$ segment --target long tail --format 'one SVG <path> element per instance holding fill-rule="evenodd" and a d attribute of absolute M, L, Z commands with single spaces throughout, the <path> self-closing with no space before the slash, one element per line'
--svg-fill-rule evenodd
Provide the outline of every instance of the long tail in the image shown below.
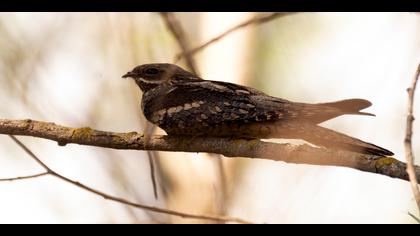
<path fill-rule="evenodd" d="M 339 101 L 326 103 L 309 104 L 301 103 L 293 103 L 293 107 L 299 115 L 299 117 L 303 117 L 306 121 L 314 124 L 318 124 L 331 119 L 339 116 L 348 114 L 361 115 L 376 116 L 370 113 L 360 111 L 372 105 L 372 103 L 366 100 L 362 99 L 348 99 Z"/>
<path fill-rule="evenodd" d="M 272 138 L 283 138 L 302 139 L 318 146 L 322 146 L 328 148 L 333 148 L 367 154 L 370 154 L 380 156 L 390 156 L 394 155 L 394 153 L 386 149 L 370 143 L 349 136 L 314 124 L 308 123 L 302 123 L 288 122 L 284 124 L 280 124 L 280 127 L 278 127 L 278 133 Z"/>
<path fill-rule="evenodd" d="M 369 101 L 364 99 L 345 99 L 347 100 L 335 101 L 337 102 L 323 103 L 322 103 L 318 105 L 322 105 L 336 108 L 343 112 L 343 114 L 351 114 L 364 115 L 375 116 L 374 114 L 360 111 L 361 110 L 371 106 L 373 104 Z"/>

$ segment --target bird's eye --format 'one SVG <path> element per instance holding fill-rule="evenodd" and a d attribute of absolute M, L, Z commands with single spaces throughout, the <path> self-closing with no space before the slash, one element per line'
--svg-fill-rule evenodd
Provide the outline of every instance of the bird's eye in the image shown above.
<path fill-rule="evenodd" d="M 159 73 L 159 70 L 156 68 L 149 68 L 145 70 L 145 74 L 150 75 L 155 75 Z"/>

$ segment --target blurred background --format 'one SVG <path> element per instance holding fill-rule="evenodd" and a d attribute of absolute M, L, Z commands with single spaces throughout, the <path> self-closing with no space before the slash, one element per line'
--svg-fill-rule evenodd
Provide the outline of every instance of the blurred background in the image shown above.
<path fill-rule="evenodd" d="M 158 199 L 154 197 L 147 152 L 108 149 L 76 145 L 58 146 L 55 142 L 29 137 L 18 137 L 37 155 L 59 173 L 110 194 L 140 203 L 191 213 L 235 216 L 257 223 L 414 223 L 408 212 L 419 215 L 408 182 L 346 168 L 288 164 L 281 162 L 240 158 L 224 158 L 216 155 L 160 152 L 154 154 Z M 254 87 L 271 95 L 295 101 L 316 103 L 351 98 L 369 99 L 374 105 L 366 111 L 375 113 L 376 117 L 350 116 L 340 117 L 322 125 L 382 146 L 393 151 L 397 159 L 405 161 L 403 145 L 407 104 L 407 90 L 420 59 L 420 15 L 415 13 L 296 13 L 239 29 L 195 54 L 194 59 L 200 76 L 206 79 L 233 82 Z M 182 50 L 160 14 L 156 13 L 0 13 L 0 118 L 5 119 L 36 119 L 73 127 L 89 127 L 100 130 L 120 132 L 144 131 L 146 122 L 140 110 L 141 92 L 133 81 L 120 79 L 122 75 L 137 65 L 154 62 L 175 62 L 175 55 Z M 0 182 L 0 223 L 195 223 L 206 222 L 153 213 L 129 207 L 109 201 L 52 177 L 47 176 L 34 179 L 10 182 Z M 198 46 L 241 22 L 267 13 L 227 13 L 174 13 L 184 30 L 186 40 L 191 47 Z M 0 134 L 0 178 L 28 175 L 43 171 L 8 137 Z M 414 125 L 414 152 L 420 159 L 420 146 L 417 141 L 420 134 L 420 124 L 416 121 Z M 420 102 L 415 101 L 414 116 L 420 116 Z M 186 68 L 185 59 L 176 63 Z M 155 133 L 164 134 L 158 128 Z"/>

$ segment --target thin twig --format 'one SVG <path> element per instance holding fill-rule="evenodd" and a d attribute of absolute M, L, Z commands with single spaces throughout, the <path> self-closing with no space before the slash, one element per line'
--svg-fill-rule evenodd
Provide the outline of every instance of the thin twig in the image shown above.
<path fill-rule="evenodd" d="M 158 199 L 158 193 L 156 177 L 154 162 L 154 159 L 155 153 L 151 151 L 147 151 L 148 161 L 149 162 L 150 176 L 152 182 L 153 190 L 154 195 L 155 199 Z"/>
<path fill-rule="evenodd" d="M 156 161 L 153 159 L 158 158 L 158 154 L 154 152 L 150 151 L 147 151 L 147 154 L 150 172 L 150 178 L 152 182 L 153 191 L 155 199 L 158 199 L 158 183 L 156 179 L 156 175 L 155 171 L 156 171 L 154 163 Z M 147 122 L 145 122 L 144 129 L 145 134 L 147 137 L 151 137 L 154 132 L 155 128 L 151 123 Z M 149 139 L 144 140 L 147 142 L 148 140 Z"/>
<path fill-rule="evenodd" d="M 214 166 L 217 177 L 217 181 L 218 185 L 216 190 L 215 188 L 216 201 L 216 205 L 218 209 L 217 214 L 222 215 L 226 214 L 226 204 L 228 196 L 227 185 L 227 181 L 225 171 L 225 166 L 223 160 L 223 158 L 220 158 L 220 154 L 215 154 L 211 153 L 210 156 L 212 157 L 212 161 L 214 161 Z"/>
<path fill-rule="evenodd" d="M 10 136 L 29 156 L 45 169 L 48 174 L 87 191 L 100 196 L 108 200 L 120 203 L 145 210 L 176 216 L 187 218 L 206 220 L 210 220 L 220 222 L 228 222 L 247 223 L 251 223 L 249 222 L 238 218 L 221 216 L 201 215 L 191 214 L 172 210 L 149 206 L 132 202 L 125 199 L 116 197 L 105 193 L 90 187 L 79 182 L 68 178 L 58 173 L 53 170 L 36 156 L 35 154 L 14 136 L 10 135 Z"/>
<path fill-rule="evenodd" d="M 148 150 L 188 152 L 201 152 L 222 154 L 226 157 L 245 157 L 279 161 L 283 161 L 288 163 L 320 165 L 341 166 L 401 179 L 408 180 L 408 175 L 406 171 L 406 164 L 394 158 L 388 157 L 381 157 L 341 150 L 329 149 L 313 147 L 308 145 L 294 145 L 273 143 L 256 140 L 250 140 L 212 137 L 195 137 L 193 143 L 191 137 L 171 136 L 151 136 L 146 144 L 144 136 L 136 132 L 124 133 L 108 132 L 96 130 L 89 128 L 73 128 L 61 126 L 52 123 L 30 120 L 8 120 L 0 119 L 0 134 L 19 135 L 38 137 L 55 141 L 61 146 L 71 143 L 117 149 L 132 150 Z M 417 178 L 420 178 L 420 167 L 415 165 L 415 173 Z"/>
<path fill-rule="evenodd" d="M 163 13 L 160 13 L 166 24 L 168 28 L 172 33 L 177 42 L 180 47 L 182 52 L 181 54 L 184 55 L 188 66 L 191 72 L 192 72 L 196 75 L 199 76 L 195 63 L 192 57 L 192 55 L 186 53 L 189 51 L 189 45 L 185 36 L 184 30 L 183 29 L 180 23 L 176 18 L 174 14 L 175 13 L 167 13 L 161 12 Z"/>
<path fill-rule="evenodd" d="M 420 224 L 420 219 L 410 212 L 408 212 L 408 215 L 412 217 L 416 222 Z"/>
<path fill-rule="evenodd" d="M 406 153 L 407 171 L 411 185 L 411 187 L 420 213 L 420 192 L 418 186 L 414 164 L 414 157 L 412 149 L 412 133 L 413 135 L 412 128 L 414 119 L 413 112 L 414 95 L 416 87 L 417 82 L 420 75 L 420 64 L 419 64 L 411 85 L 407 90 L 408 94 L 408 112 L 406 124 L 406 133 L 404 143 Z"/>
<path fill-rule="evenodd" d="M 50 174 L 47 172 L 42 172 L 44 173 L 34 174 L 35 175 L 22 176 L 10 178 L 6 178 L 0 179 L 0 182 L 12 181 L 16 181 L 21 180 L 30 179 L 39 177 L 44 176 Z"/>
<path fill-rule="evenodd" d="M 176 55 L 175 60 L 176 61 L 177 61 L 183 57 L 187 58 L 192 56 L 199 51 L 205 48 L 226 36 L 233 32 L 237 30 L 253 24 L 261 24 L 286 15 L 295 14 L 292 12 L 282 12 L 280 13 L 273 13 L 266 15 L 258 16 L 233 27 L 227 30 L 219 35 L 215 37 L 203 44 L 192 49 L 183 51 L 183 52 Z"/>

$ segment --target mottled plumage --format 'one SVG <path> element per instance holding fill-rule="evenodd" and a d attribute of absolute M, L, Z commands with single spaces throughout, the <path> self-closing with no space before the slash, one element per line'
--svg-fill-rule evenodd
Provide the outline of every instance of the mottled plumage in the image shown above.
<path fill-rule="evenodd" d="M 374 115 L 359 111 L 372 105 L 369 101 L 361 99 L 352 99 L 328 103 L 312 104 L 292 102 L 284 99 L 273 97 L 255 89 L 240 85 L 224 82 L 203 80 L 191 73 L 173 64 L 147 64 L 136 67 L 122 77 L 132 77 L 143 91 L 142 104 L 142 109 L 145 116 L 150 122 L 162 128 L 170 135 L 211 136 L 245 138 L 277 138 L 302 139 L 319 146 L 342 149 L 363 153 L 385 156 L 394 154 L 383 148 L 322 127 L 317 124 L 344 114 Z"/>

